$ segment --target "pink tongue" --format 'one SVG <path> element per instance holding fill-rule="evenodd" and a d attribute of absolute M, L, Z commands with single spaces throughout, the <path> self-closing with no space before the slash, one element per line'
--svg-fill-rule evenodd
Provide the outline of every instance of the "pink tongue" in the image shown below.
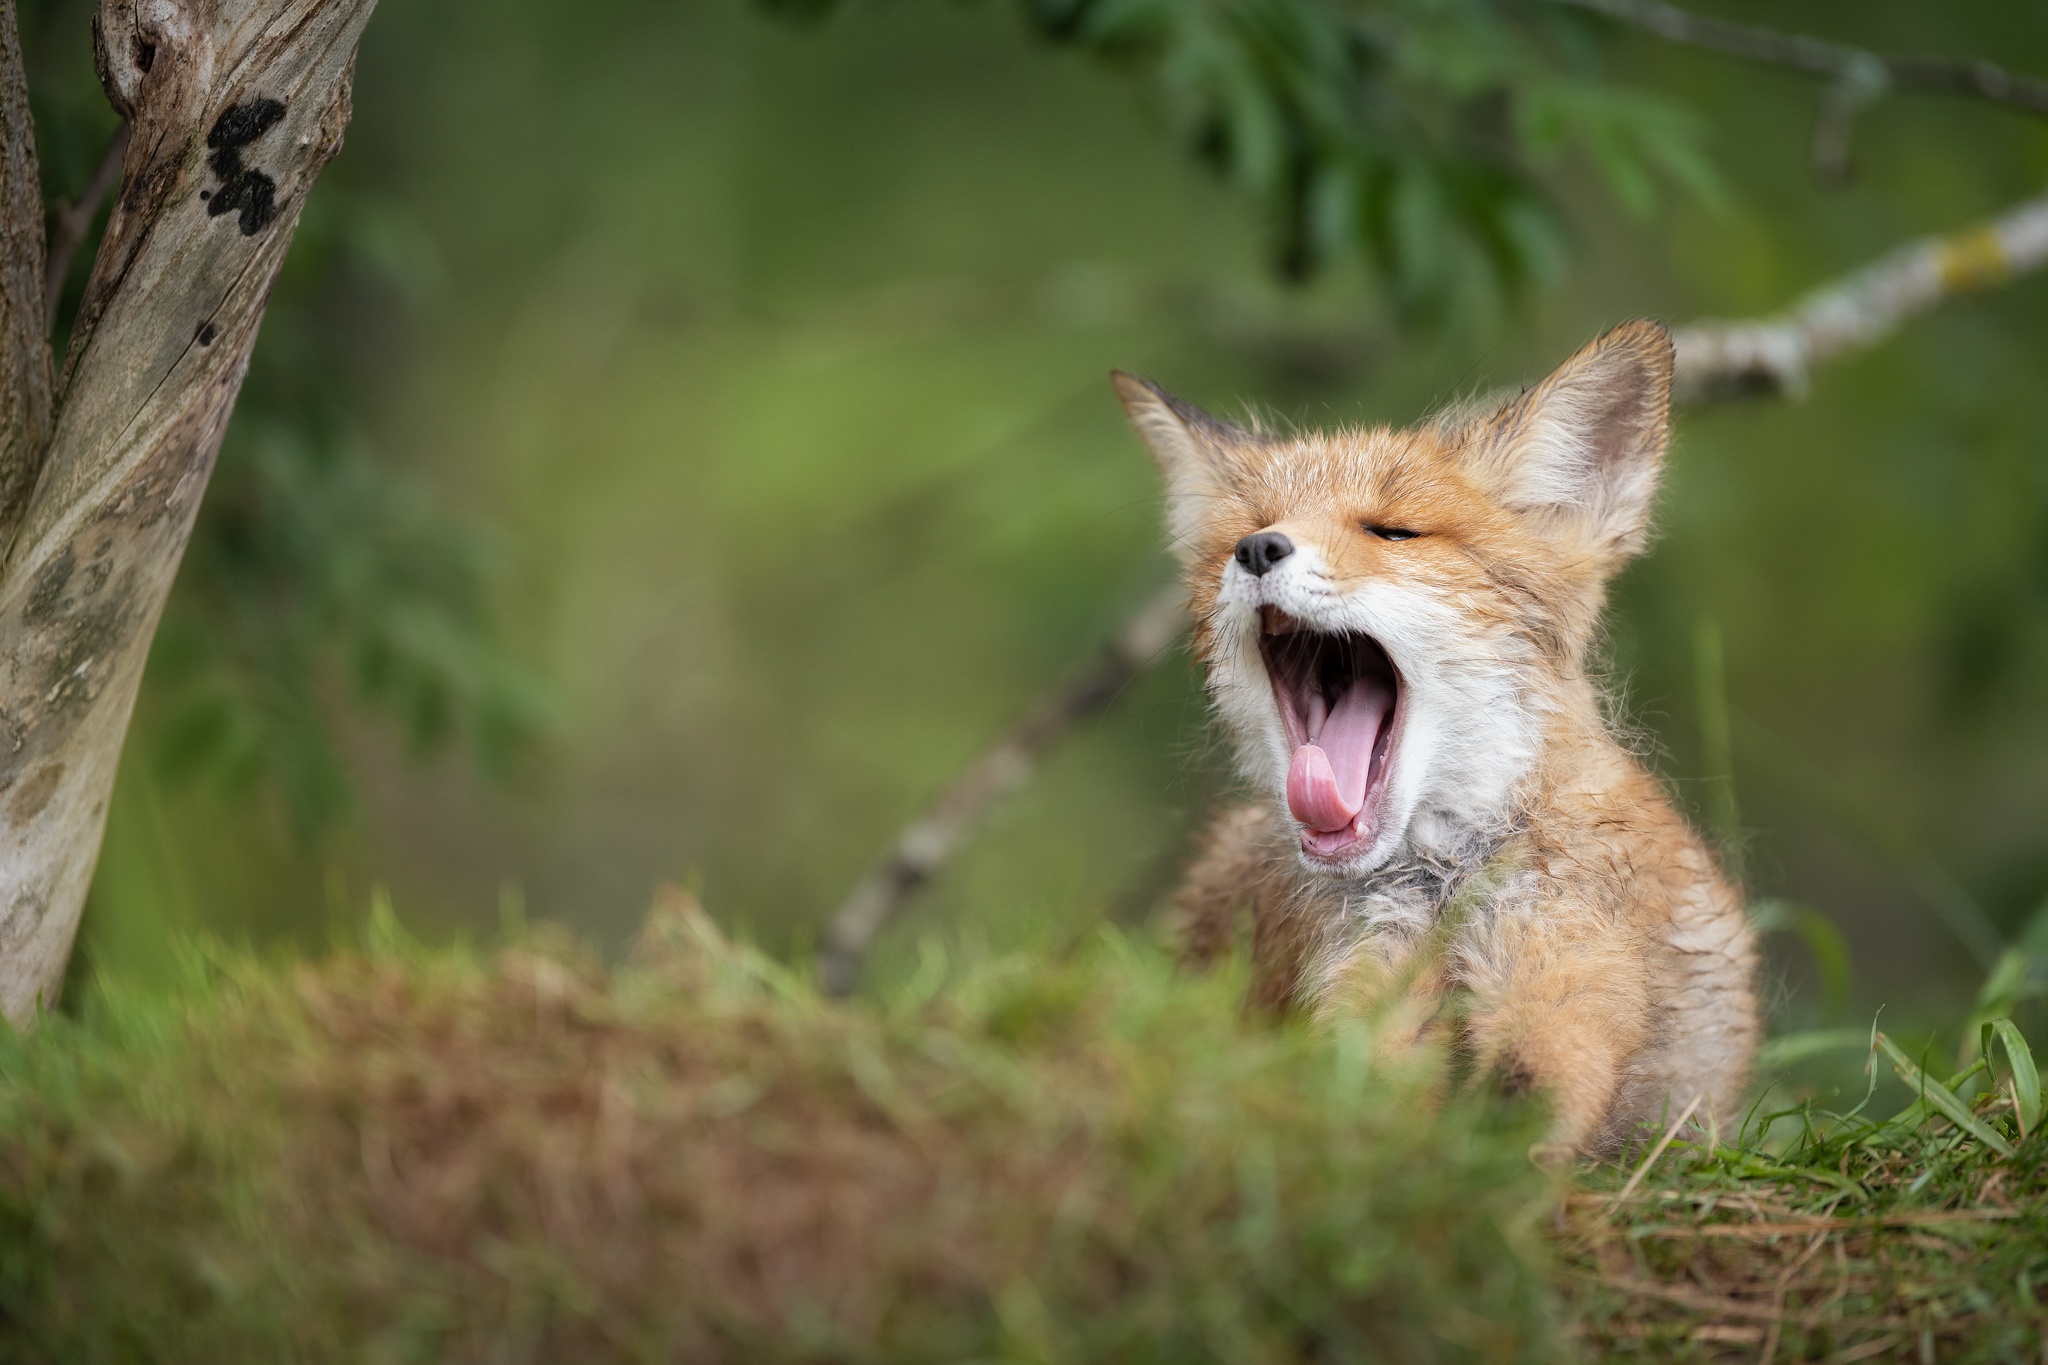
<path fill-rule="evenodd" d="M 1311 717 L 1310 741 L 1294 751 L 1287 779 L 1288 804 L 1295 817 L 1314 831 L 1333 832 L 1348 828 L 1363 807 L 1373 750 L 1393 698 L 1391 691 L 1378 679 L 1364 677 L 1355 681 L 1319 728 Z"/>
<path fill-rule="evenodd" d="M 1357 814 L 1358 805 L 1347 805 L 1326 752 L 1315 744 L 1304 744 L 1294 751 L 1287 779 L 1287 796 L 1290 809 L 1296 818 L 1312 829 L 1327 832 L 1340 830 L 1348 826 Z"/>

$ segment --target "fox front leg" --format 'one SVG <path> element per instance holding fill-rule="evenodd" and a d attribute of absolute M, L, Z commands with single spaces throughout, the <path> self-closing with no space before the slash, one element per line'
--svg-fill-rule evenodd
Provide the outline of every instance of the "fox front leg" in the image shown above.
<path fill-rule="evenodd" d="M 1551 1104 L 1551 1141 L 1585 1153 L 1603 1153 L 1623 1137 L 1611 1123 L 1634 1057 L 1640 1054 L 1649 1038 L 1650 996 L 1643 961 L 1623 936 L 1601 931 L 1592 915 L 1574 915 L 1574 907 L 1552 904 L 1539 915 L 1506 915 L 1493 920 L 1465 944 L 1461 974 L 1473 998 L 1463 1033 L 1475 1067 L 1510 1094 L 1534 1090 Z"/>

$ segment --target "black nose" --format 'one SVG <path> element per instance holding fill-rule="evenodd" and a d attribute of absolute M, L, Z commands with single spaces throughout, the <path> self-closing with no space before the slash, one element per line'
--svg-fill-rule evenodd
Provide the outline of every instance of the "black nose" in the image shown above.
<path fill-rule="evenodd" d="M 1237 563 L 1254 576 L 1264 576 L 1270 569 L 1293 553 L 1295 548 L 1288 536 L 1275 532 L 1260 532 L 1242 538 L 1235 547 L 1234 556 Z"/>

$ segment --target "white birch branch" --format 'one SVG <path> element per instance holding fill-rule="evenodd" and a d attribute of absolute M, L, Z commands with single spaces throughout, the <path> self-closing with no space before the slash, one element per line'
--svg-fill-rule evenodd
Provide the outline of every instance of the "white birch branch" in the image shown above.
<path fill-rule="evenodd" d="M 1755 320 L 1698 323 L 1673 332 L 1676 355 L 1675 401 L 1696 401 L 1745 391 L 1803 396 L 1815 366 L 1886 339 L 1907 320 L 1953 295 L 1999 285 L 2043 267 L 2048 261 L 2048 192 L 1987 221 L 1956 232 L 1917 240 L 1848 276 L 1806 295 L 1779 315 Z"/>

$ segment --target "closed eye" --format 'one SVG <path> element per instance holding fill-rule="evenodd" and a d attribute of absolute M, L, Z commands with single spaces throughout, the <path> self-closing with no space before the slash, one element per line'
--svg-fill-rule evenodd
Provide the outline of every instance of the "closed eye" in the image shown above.
<path fill-rule="evenodd" d="M 1366 523 L 1362 523 L 1362 529 L 1368 533 L 1383 540 L 1402 541 L 1413 539 L 1422 534 L 1416 530 Z"/>

